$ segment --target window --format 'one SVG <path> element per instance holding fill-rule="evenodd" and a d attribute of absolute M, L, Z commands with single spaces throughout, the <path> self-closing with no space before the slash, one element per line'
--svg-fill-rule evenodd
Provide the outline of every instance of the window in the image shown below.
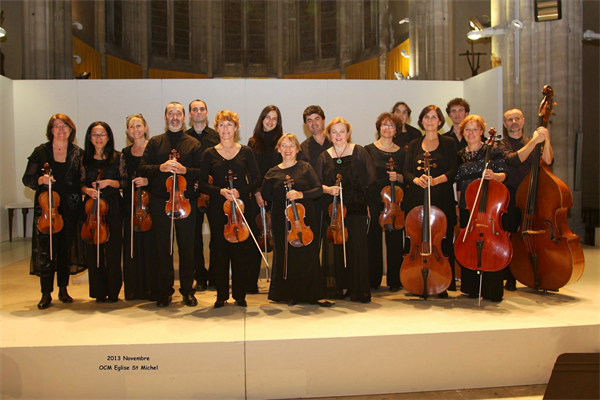
<path fill-rule="evenodd" d="M 106 3 L 106 39 L 108 43 L 116 47 L 121 48 L 123 45 L 123 0 L 108 0 Z"/>
<path fill-rule="evenodd" d="M 153 56 L 170 60 L 190 60 L 190 0 L 152 0 L 150 5 L 151 25 L 151 46 Z"/>
<path fill-rule="evenodd" d="M 298 0 L 298 61 L 318 61 L 322 59 L 331 59 L 337 58 L 337 2 L 334 0 Z"/>
<path fill-rule="evenodd" d="M 266 51 L 266 40 L 267 36 L 266 21 L 266 14 L 267 8 L 266 1 L 237 0 L 223 1 L 223 57 L 225 64 L 239 64 L 244 68 L 254 65 L 265 65 L 267 60 Z"/>

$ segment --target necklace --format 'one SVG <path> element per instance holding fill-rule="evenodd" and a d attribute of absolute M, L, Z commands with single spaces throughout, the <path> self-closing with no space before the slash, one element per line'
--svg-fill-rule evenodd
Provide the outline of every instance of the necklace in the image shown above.
<path fill-rule="evenodd" d="M 333 149 L 337 157 L 338 158 L 336 162 L 337 164 L 341 164 L 342 162 L 341 157 L 344 153 L 348 145 L 348 143 L 346 143 L 346 145 L 343 150 L 341 155 L 339 155 L 334 145 L 333 148 Z"/>
<path fill-rule="evenodd" d="M 483 148 L 483 145 L 477 149 L 473 151 L 468 150 L 468 146 L 466 149 L 465 147 L 465 157 L 466 161 L 471 161 L 477 158 L 481 149 Z"/>
<path fill-rule="evenodd" d="M 387 147 L 383 146 L 383 145 L 381 141 L 382 140 L 378 140 L 379 145 L 384 149 L 387 150 L 393 147 L 394 145 L 393 141 L 391 145 Z"/>

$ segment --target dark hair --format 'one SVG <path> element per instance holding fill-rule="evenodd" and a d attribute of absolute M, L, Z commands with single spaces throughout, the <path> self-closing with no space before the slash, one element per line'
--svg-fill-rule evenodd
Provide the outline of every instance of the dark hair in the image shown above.
<path fill-rule="evenodd" d="M 264 131 L 263 125 L 263 121 L 266 117 L 271 111 L 276 111 L 277 115 L 277 124 L 273 130 L 274 136 L 271 144 L 276 144 L 279 139 L 283 134 L 281 114 L 279 108 L 274 105 L 267 105 L 262 111 L 257 121 L 256 125 L 254 129 L 253 136 L 249 140 L 249 145 L 255 152 L 260 154 L 264 153 L 266 147 Z"/>
<path fill-rule="evenodd" d="M 381 136 L 381 134 L 380 129 L 383 122 L 389 119 L 393 122 L 396 128 L 396 133 L 401 133 L 403 125 L 401 119 L 394 115 L 390 113 L 385 112 L 381 114 L 380 114 L 376 121 L 376 126 L 377 132 L 376 136 L 378 140 Z"/>
<path fill-rule="evenodd" d="M 167 113 L 168 107 L 173 104 L 175 104 L 181 106 L 182 110 L 182 111 L 185 117 L 185 110 L 182 104 L 178 102 L 174 101 L 166 105 L 164 114 L 166 117 Z"/>
<path fill-rule="evenodd" d="M 110 165 L 110 163 L 114 162 L 117 154 L 114 150 L 114 137 L 113 132 L 109 125 L 105 122 L 101 121 L 94 121 L 88 128 L 86 132 L 85 138 L 84 153 L 84 165 L 88 166 L 90 162 L 93 158 L 95 154 L 95 148 L 91 141 L 91 132 L 94 127 L 99 126 L 103 127 L 106 131 L 108 136 L 108 141 L 102 152 L 102 155 L 107 157 L 107 161 Z"/>
<path fill-rule="evenodd" d="M 324 112 L 320 106 L 316 105 L 311 105 L 304 110 L 303 115 L 303 122 L 306 123 L 306 121 L 307 117 L 313 114 L 317 114 L 324 120 L 325 120 L 325 116 Z"/>
<path fill-rule="evenodd" d="M 431 111 L 436 111 L 438 118 L 440 121 L 440 123 L 438 127 L 438 131 L 445 123 L 445 118 L 440 108 L 435 105 L 427 105 L 421 112 L 419 116 L 418 123 L 419 127 L 424 130 L 425 130 L 422 121 L 425 115 Z"/>
<path fill-rule="evenodd" d="M 76 129 L 75 125 L 71 119 L 66 115 L 61 113 L 57 113 L 52 116 L 48 122 L 46 135 L 47 139 L 51 142 L 53 141 L 53 134 L 52 130 L 54 121 L 58 119 L 64 122 L 68 126 L 70 127 L 71 131 L 68 140 L 71 144 L 75 140 L 76 134 Z"/>
<path fill-rule="evenodd" d="M 201 102 L 203 103 L 205 108 L 206 108 L 207 111 L 208 109 L 208 108 L 205 101 L 198 99 L 196 99 L 192 101 L 189 104 L 188 109 L 189 107 L 189 112 L 191 112 L 191 107 L 192 103 L 197 102 Z"/>
<path fill-rule="evenodd" d="M 398 101 L 400 102 L 395 103 L 391 111 L 391 113 L 394 113 L 397 108 L 401 105 L 405 106 L 408 112 L 408 116 L 409 118 L 412 112 L 412 111 L 408 105 L 404 102 L 402 101 Z"/>
<path fill-rule="evenodd" d="M 470 106 L 468 102 L 464 99 L 460 98 L 454 98 L 447 103 L 446 112 L 449 116 L 450 114 L 451 108 L 454 106 L 463 106 L 465 110 L 466 114 L 470 112 Z"/>

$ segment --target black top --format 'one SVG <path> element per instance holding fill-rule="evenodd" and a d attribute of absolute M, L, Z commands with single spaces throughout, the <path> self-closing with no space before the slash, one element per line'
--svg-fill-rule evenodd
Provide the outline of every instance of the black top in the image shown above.
<path fill-rule="evenodd" d="M 507 136 L 502 139 L 498 145 L 503 157 L 506 161 L 508 168 L 508 174 L 507 178 L 504 182 L 505 186 L 517 188 L 525 177 L 530 173 L 535 151 L 532 151 L 528 158 L 522 163 L 517 152 L 533 139 L 527 136 L 523 136 L 517 139 Z"/>
<path fill-rule="evenodd" d="M 332 146 L 331 142 L 325 137 L 323 144 L 324 145 L 320 145 L 312 136 L 303 141 L 301 145 L 301 150 L 297 157 L 299 160 L 303 160 L 308 162 L 314 167 L 316 166 L 317 160 L 322 152 L 328 149 Z"/>
<path fill-rule="evenodd" d="M 195 131 L 193 126 L 185 132 L 185 133 L 194 138 L 200 142 L 202 147 L 202 153 L 208 149 L 208 148 L 216 146 L 220 142 L 220 138 L 218 134 L 215 130 L 211 128 L 207 125 L 199 134 Z"/>
<path fill-rule="evenodd" d="M 439 208 L 445 213 L 449 224 L 453 226 L 456 222 L 456 213 L 454 209 L 456 202 L 454 197 L 453 184 L 457 172 L 458 164 L 458 159 L 455 140 L 448 136 L 442 136 L 438 134 L 439 142 L 439 146 L 431 152 L 431 163 L 437 166 L 431 168 L 430 175 L 434 178 L 446 174 L 447 182 L 438 185 L 432 186 L 430 192 L 431 200 L 431 204 Z M 419 186 L 414 184 L 413 180 L 424 173 L 416 167 L 423 166 L 419 162 L 424 160 L 424 151 L 422 147 L 423 138 L 410 143 L 407 153 L 403 171 L 404 181 L 412 193 L 411 199 L 414 203 L 410 208 L 416 206 L 423 205 L 425 190 Z"/>
<path fill-rule="evenodd" d="M 106 160 L 98 160 L 93 158 L 89 161 L 89 165 L 82 170 L 82 187 L 92 188 L 92 182 L 96 181 L 100 167 L 103 171 L 102 180 L 107 179 L 115 180 L 119 182 L 119 188 L 115 188 L 109 185 L 101 190 L 101 198 L 107 201 L 108 205 L 108 217 L 123 218 L 122 207 L 122 199 L 120 189 L 127 187 L 127 169 L 125 159 L 120 152 L 113 151 L 113 156 L 109 156 Z M 90 198 L 86 194 L 84 203 Z M 112 163 L 108 161 L 112 159 Z"/>
<path fill-rule="evenodd" d="M 172 149 L 176 149 L 180 156 L 178 162 L 187 168 L 186 174 L 182 175 L 187 180 L 187 187 L 183 195 L 191 201 L 198 197 L 194 189 L 195 182 L 198 178 L 202 151 L 201 145 L 197 140 L 186 134 L 182 130 L 177 132 L 168 131 L 163 134 L 152 137 L 147 144 L 138 169 L 140 176 L 149 178 L 150 193 L 153 197 L 165 199 L 170 198 L 169 193 L 166 188 L 166 181 L 172 174 L 160 171 L 160 165 L 169 160 Z"/>
<path fill-rule="evenodd" d="M 455 141 L 456 143 L 457 151 L 461 150 L 468 146 L 464 136 L 460 141 L 454 131 L 453 127 L 451 127 L 450 130 L 445 133 L 448 137 L 452 137 Z"/>
<path fill-rule="evenodd" d="M 134 173 L 137 176 L 141 176 L 137 173 L 142 157 L 134 156 L 132 153 L 132 145 L 123 149 L 122 152 L 123 156 L 124 156 L 127 168 L 127 184 L 123 191 L 123 196 L 124 204 L 126 205 L 125 210 L 128 215 L 130 213 L 131 203 L 131 199 L 132 181 L 134 178 Z M 148 185 L 140 187 L 144 190 L 148 190 Z"/>
<path fill-rule="evenodd" d="M 405 125 L 407 132 L 396 133 L 393 140 L 394 143 L 406 151 L 411 141 L 417 139 L 421 138 L 423 136 L 420 130 L 414 127 L 409 125 Z"/>
<path fill-rule="evenodd" d="M 478 151 L 472 152 L 468 151 L 468 147 L 458 151 L 459 161 L 459 165 L 456 178 L 457 186 L 457 191 L 462 193 L 459 200 L 459 208 L 466 209 L 465 193 L 469 185 L 474 181 L 481 178 L 485 165 L 487 144 L 484 144 Z M 492 156 L 488 168 L 497 173 L 506 173 L 508 176 L 508 167 L 498 147 L 494 147 L 492 151 Z"/>
<path fill-rule="evenodd" d="M 200 170 L 199 181 L 200 190 L 209 194 L 211 198 L 210 207 L 213 207 L 214 200 L 222 205 L 225 201 L 225 197 L 221 196 L 220 191 L 223 188 L 229 188 L 228 171 L 231 170 L 234 176 L 233 186 L 237 189 L 240 194 L 240 199 L 247 201 L 251 192 L 256 191 L 261 183 L 261 177 L 255 157 L 251 148 L 247 146 L 242 145 L 237 154 L 230 160 L 223 158 L 214 147 L 208 149 L 203 156 Z M 213 176 L 213 184 L 208 184 L 208 175 Z"/>
<path fill-rule="evenodd" d="M 303 199 L 297 200 L 300 204 L 304 198 L 313 200 L 321 197 L 323 192 L 321 183 L 313 167 L 307 162 L 299 159 L 294 166 L 284 169 L 276 166 L 270 169 L 265 176 L 262 186 L 261 191 L 265 200 L 272 201 L 282 210 L 286 201 L 286 190 L 284 184 L 286 174 L 293 178 L 293 189 L 303 193 Z"/>
<path fill-rule="evenodd" d="M 381 202 L 381 190 L 390 184 L 389 176 L 387 172 L 389 160 L 391 157 L 395 163 L 394 171 L 401 175 L 404 166 L 406 154 L 402 146 L 397 152 L 391 153 L 377 148 L 374 143 L 366 145 L 365 149 L 370 155 L 376 168 L 377 178 L 375 182 L 371 186 L 370 194 L 371 198 L 370 201 Z M 395 183 L 404 190 L 403 183 L 396 181 Z"/>
<path fill-rule="evenodd" d="M 274 134 L 272 130 L 268 132 L 264 132 L 265 145 L 265 149 L 263 153 L 257 153 L 254 149 L 250 147 L 254 153 L 257 162 L 261 177 L 265 175 L 269 169 L 281 163 L 282 159 L 281 155 L 275 148 L 277 143 L 274 139 Z"/>

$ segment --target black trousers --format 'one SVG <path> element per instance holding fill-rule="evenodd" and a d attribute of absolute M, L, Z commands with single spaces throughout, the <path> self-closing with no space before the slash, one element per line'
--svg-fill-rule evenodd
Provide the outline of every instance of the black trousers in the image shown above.
<path fill-rule="evenodd" d="M 100 299 L 107 297 L 113 299 L 117 299 L 121 289 L 123 280 L 122 277 L 121 265 L 123 225 L 123 220 L 119 217 L 107 218 L 107 222 L 109 231 L 109 238 L 107 242 L 100 245 L 100 261 L 97 266 L 97 246 L 86 244 L 86 255 L 89 277 L 89 285 L 90 297 Z"/>
<path fill-rule="evenodd" d="M 209 245 L 209 251 L 210 255 L 208 268 L 206 267 L 204 255 L 203 233 L 203 226 L 205 218 L 205 213 L 197 210 L 196 217 L 194 253 L 194 266 L 195 270 L 194 277 L 197 283 L 204 282 L 202 283 L 214 282 L 215 276 L 214 269 L 211 269 L 213 254 L 212 227 L 211 225 L 211 237 Z M 209 225 L 210 227 L 210 219 L 208 219 Z"/>
<path fill-rule="evenodd" d="M 166 215 L 165 208 L 165 200 L 155 199 L 151 204 L 151 213 L 153 221 L 153 229 L 156 241 L 158 265 L 158 286 L 159 296 L 166 296 L 171 295 L 175 292 L 173 288 L 175 279 L 173 257 L 170 253 L 170 240 L 171 219 Z M 174 235 L 177 242 L 179 257 L 179 269 L 180 293 L 184 295 L 191 294 L 195 292 L 193 288 L 194 272 L 194 250 L 195 230 L 197 208 L 192 205 L 190 213 L 186 218 L 174 220 Z"/>
<path fill-rule="evenodd" d="M 55 267 L 55 271 L 52 271 L 49 276 L 40 276 L 41 293 L 52 293 L 54 289 L 54 277 L 57 276 L 57 283 L 59 287 L 64 287 L 68 286 L 70 272 L 68 264 L 68 253 L 67 249 L 68 243 L 65 233 L 65 227 L 60 232 L 53 234 L 53 259 Z M 35 226 L 34 229 L 38 229 Z"/>

